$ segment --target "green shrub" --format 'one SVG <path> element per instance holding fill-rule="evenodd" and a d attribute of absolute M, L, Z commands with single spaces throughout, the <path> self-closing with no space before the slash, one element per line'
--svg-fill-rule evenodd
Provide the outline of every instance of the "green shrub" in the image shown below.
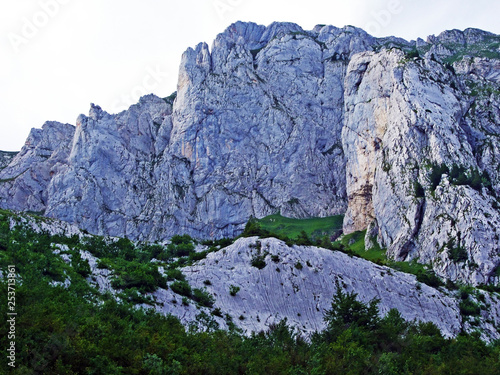
<path fill-rule="evenodd" d="M 172 105 L 174 100 L 176 99 L 177 95 L 177 91 L 174 92 L 170 95 L 167 97 L 163 98 L 164 101 L 168 104 Z"/>
<path fill-rule="evenodd" d="M 433 165 L 431 171 L 429 175 L 429 178 L 431 186 L 431 190 L 433 193 L 439 184 L 440 184 L 442 177 L 443 174 L 447 174 L 449 173 L 449 169 L 448 168 L 445 164 L 440 164 L 442 165 Z"/>
<path fill-rule="evenodd" d="M 303 269 L 303 266 L 301 262 L 299 261 L 297 261 L 294 266 L 295 266 L 296 269 L 301 270 Z"/>
<path fill-rule="evenodd" d="M 194 288 L 192 292 L 192 299 L 198 303 L 202 306 L 208 307 L 212 307 L 215 301 L 213 296 L 209 294 L 206 290 L 198 289 L 200 288 Z"/>
<path fill-rule="evenodd" d="M 334 294 L 330 309 L 325 311 L 324 318 L 329 330 L 337 331 L 340 330 L 355 326 L 372 330 L 379 326 L 380 319 L 378 316 L 378 304 L 380 300 L 376 299 L 373 300 L 367 305 L 357 300 L 357 292 L 345 293 L 340 285 L 340 283 L 336 280 L 336 293 Z"/>
<path fill-rule="evenodd" d="M 240 287 L 234 285 L 230 285 L 229 292 L 231 296 L 236 296 L 236 294 L 240 291 Z"/>
<path fill-rule="evenodd" d="M 212 310 L 211 314 L 215 316 L 220 317 L 222 318 L 223 316 L 221 309 L 218 307 L 213 310 Z"/>
<path fill-rule="evenodd" d="M 268 230 L 262 229 L 260 224 L 256 219 L 252 218 L 247 222 L 247 223 L 242 234 L 242 237 L 254 237 L 252 236 L 266 237 L 270 235 L 270 233 Z"/>
<path fill-rule="evenodd" d="M 154 302 L 150 296 L 146 296 L 142 295 L 138 289 L 134 287 L 135 288 L 126 289 L 122 291 L 119 295 L 123 300 L 129 302 L 133 304 L 145 304 L 154 305 Z"/>
<path fill-rule="evenodd" d="M 465 299 L 462 299 L 459 304 L 460 311 L 463 316 L 479 316 L 481 311 L 480 307 L 469 298 Z"/>
<path fill-rule="evenodd" d="M 468 260 L 468 256 L 467 252 L 465 248 L 461 246 L 457 246 L 449 249 L 449 258 L 455 262 L 459 263 L 460 262 L 464 262 Z"/>
<path fill-rule="evenodd" d="M 189 235 L 185 234 L 186 235 L 176 235 L 171 238 L 171 243 L 167 245 L 167 250 L 170 255 L 174 257 L 180 257 L 189 256 L 193 253 L 195 248 L 193 239 Z"/>
<path fill-rule="evenodd" d="M 263 269 L 266 266 L 265 257 L 264 255 L 256 255 L 252 258 L 251 263 L 251 265 L 259 269 Z"/>
<path fill-rule="evenodd" d="M 491 179 L 487 171 L 481 172 L 476 168 L 467 169 L 463 166 L 459 166 L 454 163 L 450 172 L 450 182 L 455 185 L 467 185 L 480 192 L 484 186 L 486 189 L 491 190 L 492 186 Z"/>
<path fill-rule="evenodd" d="M 112 269 L 109 259 L 103 258 L 105 259 L 99 259 L 97 263 L 97 268 L 100 269 Z"/>
<path fill-rule="evenodd" d="M 421 184 L 417 181 L 415 181 L 414 184 L 414 189 L 415 197 L 418 198 L 424 198 L 425 196 L 425 191 Z"/>
<path fill-rule="evenodd" d="M 118 263 L 115 269 L 116 277 L 111 281 L 111 285 L 115 288 L 122 289 L 132 288 L 135 287 L 144 292 L 153 292 L 159 287 L 166 287 L 166 281 L 158 271 L 158 267 L 153 264 L 144 264 L 136 262 L 122 262 L 124 261 Z"/>
<path fill-rule="evenodd" d="M 459 231 L 458 236 L 458 243 L 459 244 L 455 245 L 455 240 L 456 239 L 452 238 L 447 242 L 445 246 L 448 249 L 448 253 L 449 259 L 457 263 L 462 262 L 468 260 L 468 255 L 466 249 L 460 245 L 460 240 L 461 234 Z"/>
<path fill-rule="evenodd" d="M 296 240 L 295 243 L 300 246 L 309 246 L 313 245 L 309 237 L 305 231 L 303 230 L 302 230 Z"/>
<path fill-rule="evenodd" d="M 166 272 L 166 276 L 168 281 L 175 281 L 173 280 L 185 281 L 185 277 L 181 270 L 175 268 L 173 269 L 168 269 Z"/>
<path fill-rule="evenodd" d="M 170 288 L 173 292 L 182 296 L 191 297 L 192 295 L 192 291 L 190 286 L 187 281 L 174 281 L 170 286 Z"/>
<path fill-rule="evenodd" d="M 91 272 L 91 269 L 88 260 L 82 258 L 80 252 L 78 251 L 74 253 L 73 252 L 72 259 L 72 263 L 71 261 L 74 270 L 82 276 L 86 278 L 86 277 L 90 276 Z"/>
<path fill-rule="evenodd" d="M 419 269 L 416 273 L 417 280 L 420 282 L 435 288 L 444 285 L 440 278 L 436 276 L 436 275 L 433 271 L 429 270 L 423 270 Z"/>
<path fill-rule="evenodd" d="M 205 259 L 208 254 L 208 251 L 203 251 L 199 252 L 193 252 L 189 254 L 189 260 L 192 261 L 198 261 L 204 259 Z"/>
<path fill-rule="evenodd" d="M 415 58 L 419 58 L 420 57 L 419 52 L 416 49 L 406 52 L 406 58 L 411 59 Z"/>

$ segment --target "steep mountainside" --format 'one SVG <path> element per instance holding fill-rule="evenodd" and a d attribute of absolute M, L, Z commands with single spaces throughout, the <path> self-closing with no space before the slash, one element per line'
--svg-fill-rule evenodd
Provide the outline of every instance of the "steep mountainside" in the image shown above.
<path fill-rule="evenodd" d="M 47 216 L 62 219 L 94 233 L 125 236 L 135 239 L 165 239 L 176 233 L 188 233 L 198 238 L 235 236 L 251 216 L 262 217 L 278 211 L 289 217 L 325 216 L 345 213 L 344 233 L 368 228 L 367 243 L 374 238 L 397 260 L 415 259 L 432 265 L 437 274 L 445 278 L 477 284 L 498 283 L 499 247 L 500 148 L 498 143 L 500 116 L 500 37 L 477 29 L 455 30 L 412 42 L 393 37 L 377 39 L 354 27 L 318 26 L 309 32 L 292 23 L 275 23 L 267 27 L 238 21 L 217 37 L 210 51 L 206 43 L 186 51 L 181 59 L 177 95 L 163 100 L 150 94 L 121 114 L 111 115 L 93 104 L 88 116 L 80 115 L 75 126 L 47 122 L 41 130 L 33 130 L 24 148 L 0 174 L 0 207 L 41 212 Z"/>
<path fill-rule="evenodd" d="M 478 329 L 482 339 L 489 342 L 500 338 L 500 298 L 498 294 L 465 286 L 457 290 L 431 286 L 421 282 L 415 276 L 341 252 L 312 246 L 289 245 L 275 238 L 243 237 L 223 245 L 192 245 L 191 239 L 180 236 L 167 245 L 140 243 L 135 244 L 125 239 L 99 237 L 84 233 L 75 226 L 61 221 L 23 214 L 19 215 L 1 210 L 0 219 L 1 280 L 6 271 L 5 264 L 9 256 L 23 254 L 16 262 L 22 276 L 33 282 L 25 272 L 35 262 L 46 283 L 55 288 L 72 289 L 83 282 L 100 296 L 111 296 L 117 300 L 147 309 L 153 309 L 163 315 L 174 315 L 186 326 L 207 324 L 226 329 L 237 326 L 245 335 L 268 330 L 284 320 L 306 339 L 326 328 L 324 313 L 331 307 L 332 297 L 339 288 L 347 293 L 356 293 L 358 300 L 367 304 L 373 300 L 378 300 L 379 316 L 384 316 L 392 309 L 397 310 L 403 319 L 409 322 L 433 322 L 445 337 L 456 337 L 460 332 L 471 333 Z"/>

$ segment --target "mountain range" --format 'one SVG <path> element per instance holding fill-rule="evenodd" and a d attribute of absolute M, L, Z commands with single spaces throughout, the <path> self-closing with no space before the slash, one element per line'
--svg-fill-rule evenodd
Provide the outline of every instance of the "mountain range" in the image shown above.
<path fill-rule="evenodd" d="M 477 286 L 500 284 L 500 36 L 477 29 L 453 30 L 411 42 L 395 37 L 375 38 L 359 28 L 319 25 L 308 31 L 293 23 L 274 23 L 266 27 L 252 23 L 237 22 L 218 35 L 210 49 L 205 42 L 186 50 L 181 59 L 177 91 L 165 99 L 149 94 L 125 111 L 112 115 L 93 103 L 88 115 L 79 115 L 74 125 L 47 121 L 41 129 L 33 129 L 20 153 L 0 153 L 0 208 L 33 213 L 72 224 L 89 234 L 128 238 L 134 241 L 165 241 L 176 235 L 187 234 L 201 241 L 239 236 L 249 221 L 275 214 L 297 219 L 343 215 L 343 235 L 362 233 L 367 250 L 376 247 L 384 249 L 389 260 L 426 264 L 441 280 Z M 347 278 L 366 276 L 353 290 L 366 289 L 383 270 L 374 265 L 317 250 L 290 248 L 276 240 L 267 240 L 268 255 L 289 254 L 293 263 L 307 255 L 312 273 L 317 269 Z M 438 290 L 428 290 L 424 296 L 435 295 L 446 308 L 446 314 L 417 298 L 403 309 L 409 319 L 430 314 L 443 331 L 455 336 L 459 330 L 458 303 Z M 218 277 L 233 280 L 226 269 L 234 269 L 256 242 L 243 238 L 227 248 L 227 254 L 216 253 L 184 272 L 197 280 L 218 272 L 215 264 L 230 263 Z M 400 275 L 386 278 L 366 291 L 366 297 L 382 296 L 386 307 L 405 305 L 404 299 L 415 290 L 416 281 Z M 306 331 L 318 328 L 321 315 L 298 317 L 296 311 L 284 314 L 281 306 L 279 315 L 294 316 L 298 326 L 307 322 Z M 308 299 L 313 290 L 327 281 L 310 275 L 302 280 L 317 280 L 316 286 L 309 284 L 300 300 L 312 312 L 315 300 Z M 397 283 L 403 283 L 401 300 L 385 301 Z M 226 300 L 223 311 L 247 311 L 250 305 L 232 305 Z M 240 324 L 249 329 L 263 328 L 255 318 Z M 493 298 L 491 315 L 498 319 L 499 303 Z M 284 273 L 292 289 L 296 270 Z M 277 285 L 272 274 L 267 275 L 267 285 Z M 273 305 L 263 307 L 253 302 L 273 316 Z M 345 270 L 332 271 L 339 262 L 345 264 Z M 331 294 L 334 283 L 319 295 Z M 497 323 L 488 328 L 494 338 Z M 247 265 L 244 272 L 258 272 Z M 212 285 L 213 293 L 220 294 L 221 290 Z"/>

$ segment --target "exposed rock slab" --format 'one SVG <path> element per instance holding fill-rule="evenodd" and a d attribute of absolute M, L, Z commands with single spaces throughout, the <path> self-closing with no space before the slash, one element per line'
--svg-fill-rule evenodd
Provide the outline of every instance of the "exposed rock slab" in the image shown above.
<path fill-rule="evenodd" d="M 355 291 L 361 301 L 368 302 L 375 298 L 380 299 L 380 313 L 385 314 L 392 308 L 396 308 L 406 320 L 430 321 L 436 324 L 446 336 L 455 336 L 461 330 L 461 318 L 456 299 L 424 284 L 419 284 L 414 276 L 377 265 L 359 258 L 350 257 L 344 253 L 313 247 L 289 247 L 283 242 L 272 238 L 259 240 L 254 237 L 240 239 L 230 246 L 218 252 L 210 254 L 196 265 L 184 268 L 183 271 L 192 285 L 198 287 L 205 287 L 216 299 L 215 306 L 232 316 L 235 323 L 248 332 L 265 330 L 272 324 L 277 323 L 284 318 L 301 332 L 307 334 L 324 328 L 323 314 L 326 309 L 330 309 L 336 281 L 348 292 Z M 261 255 L 265 254 L 266 265 L 262 270 L 251 265 L 252 258 L 257 255 L 259 245 Z M 235 296 L 230 296 L 229 289 L 231 285 L 241 288 Z M 210 280 L 211 285 L 204 286 L 204 280 Z M 275 263 L 271 256 L 277 256 L 279 260 Z M 239 320 L 240 315 L 246 319 Z"/>

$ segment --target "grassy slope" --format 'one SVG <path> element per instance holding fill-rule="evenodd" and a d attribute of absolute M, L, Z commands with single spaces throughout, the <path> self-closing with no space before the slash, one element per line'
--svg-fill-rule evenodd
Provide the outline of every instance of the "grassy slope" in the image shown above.
<path fill-rule="evenodd" d="M 258 221 L 262 228 L 274 233 L 281 235 L 285 235 L 293 239 L 297 238 L 303 229 L 309 237 L 314 239 L 332 235 L 342 228 L 343 215 L 320 218 L 296 219 L 284 217 L 278 214 L 274 214 L 258 220 Z"/>
<path fill-rule="evenodd" d="M 382 249 L 378 244 L 370 250 L 365 250 L 365 237 L 366 231 L 357 231 L 343 237 L 335 244 L 342 244 L 345 250 L 353 252 L 357 256 L 378 264 L 388 266 L 397 270 L 407 273 L 418 275 L 422 273 L 430 271 L 430 267 L 426 265 L 418 263 L 414 261 L 408 262 L 396 262 L 391 260 L 386 257 L 386 249 Z"/>

